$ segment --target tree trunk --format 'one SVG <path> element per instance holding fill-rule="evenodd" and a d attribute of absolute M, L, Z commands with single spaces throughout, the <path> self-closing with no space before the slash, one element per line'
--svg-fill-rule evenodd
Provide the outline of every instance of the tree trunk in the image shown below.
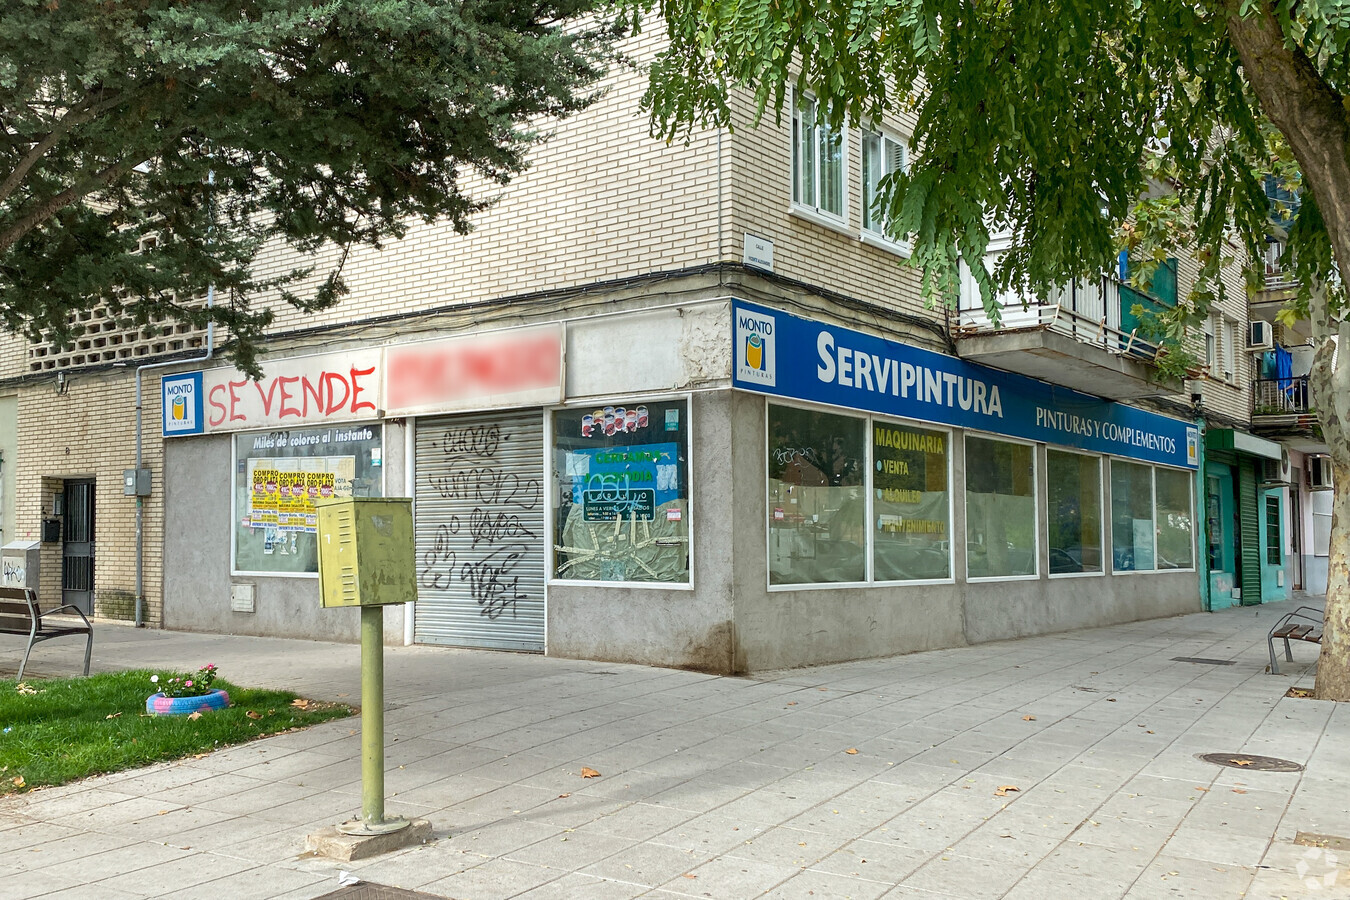
<path fill-rule="evenodd" d="M 1346 701 L 1350 699 L 1350 624 L 1350 604 L 1342 601 L 1350 595 L 1350 467 L 1333 461 L 1334 492 L 1328 580 L 1326 616 L 1316 679 L 1315 696 L 1319 699 Z"/>
<path fill-rule="evenodd" d="M 1350 272 L 1350 120 L 1344 99 L 1325 82 L 1299 46 L 1286 41 L 1275 17 L 1275 6 L 1268 2 L 1254 4 L 1244 16 L 1239 0 L 1228 0 L 1227 33 L 1263 111 L 1284 134 L 1323 216 L 1339 272 Z M 1311 395 L 1333 463 L 1335 498 L 1331 537 L 1326 614 L 1315 692 L 1319 699 L 1350 700 L 1350 540 L 1350 359 L 1338 362 L 1333 335 L 1338 329 L 1322 285 L 1314 285 L 1310 319 L 1317 349 L 1309 381 Z M 1340 323 L 1340 347 L 1350 354 L 1350 329 Z"/>

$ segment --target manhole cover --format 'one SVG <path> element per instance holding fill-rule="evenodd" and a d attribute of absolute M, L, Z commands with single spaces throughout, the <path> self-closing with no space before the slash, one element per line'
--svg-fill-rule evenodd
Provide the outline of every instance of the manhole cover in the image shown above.
<path fill-rule="evenodd" d="M 1184 662 L 1196 664 L 1223 666 L 1235 665 L 1236 660 L 1228 660 L 1192 657 L 1173 657 L 1172 661 Z"/>
<path fill-rule="evenodd" d="M 365 883 L 344 887 L 336 891 L 321 896 L 315 900 L 445 900 L 437 896 L 394 887 Z"/>
<path fill-rule="evenodd" d="M 1286 772 L 1301 772 L 1305 767 L 1293 761 L 1265 756 L 1235 753 L 1209 753 L 1196 755 L 1198 759 L 1213 764 L 1253 771 Z"/>

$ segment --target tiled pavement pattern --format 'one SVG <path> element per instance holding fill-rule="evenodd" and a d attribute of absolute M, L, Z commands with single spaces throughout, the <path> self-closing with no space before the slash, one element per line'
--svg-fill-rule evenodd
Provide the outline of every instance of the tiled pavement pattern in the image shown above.
<path fill-rule="evenodd" d="M 1350 897 L 1350 857 L 1294 845 L 1297 831 L 1350 835 L 1350 706 L 1283 697 L 1291 684 L 1310 685 L 1314 647 L 1300 645 L 1283 678 L 1266 675 L 1264 636 L 1285 603 L 739 679 L 641 667 L 423 647 L 387 648 L 389 811 L 432 819 L 436 842 L 354 865 L 298 856 L 305 834 L 351 815 L 360 805 L 358 723 L 346 720 L 185 761 L 0 800 L 0 898 L 312 898 L 335 890 L 340 868 L 371 881 L 464 900 L 599 900 L 705 898 L 927 898 L 1250 898 Z M 104 626 L 94 648 L 98 667 L 220 665 L 227 678 L 356 702 L 357 648 L 309 642 L 169 633 Z M 1302 774 L 1256 772 L 1201 763 L 1195 753 L 1243 750 L 1307 763 Z M 79 648 L 52 641 L 35 651 L 38 671 L 72 671 Z M 1235 659 L 1231 667 L 1175 662 L 1172 657 Z M 4 644 L 0 668 L 12 672 L 19 654 Z M 583 765 L 602 775 L 582 780 Z"/>

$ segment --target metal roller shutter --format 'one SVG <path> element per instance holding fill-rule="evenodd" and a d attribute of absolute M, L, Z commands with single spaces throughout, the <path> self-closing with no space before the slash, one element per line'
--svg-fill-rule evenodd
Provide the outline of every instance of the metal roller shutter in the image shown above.
<path fill-rule="evenodd" d="M 535 651 L 544 650 L 544 585 L 545 545 L 542 411 L 503 412 L 418 420 L 416 435 L 416 537 L 419 583 L 418 601 L 415 607 L 415 641 L 478 648 Z"/>

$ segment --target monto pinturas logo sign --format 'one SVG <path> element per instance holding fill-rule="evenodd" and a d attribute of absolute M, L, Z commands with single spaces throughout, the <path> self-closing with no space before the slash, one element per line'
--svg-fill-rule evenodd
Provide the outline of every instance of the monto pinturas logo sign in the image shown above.
<path fill-rule="evenodd" d="M 775 321 L 773 316 L 759 314 L 742 309 L 735 309 L 736 331 L 736 360 L 737 378 L 770 387 L 776 385 L 776 353 L 774 331 Z"/>
<path fill-rule="evenodd" d="M 162 433 L 163 437 L 199 434 L 203 433 L 202 400 L 202 372 L 163 376 L 161 380 L 162 406 Z"/>

